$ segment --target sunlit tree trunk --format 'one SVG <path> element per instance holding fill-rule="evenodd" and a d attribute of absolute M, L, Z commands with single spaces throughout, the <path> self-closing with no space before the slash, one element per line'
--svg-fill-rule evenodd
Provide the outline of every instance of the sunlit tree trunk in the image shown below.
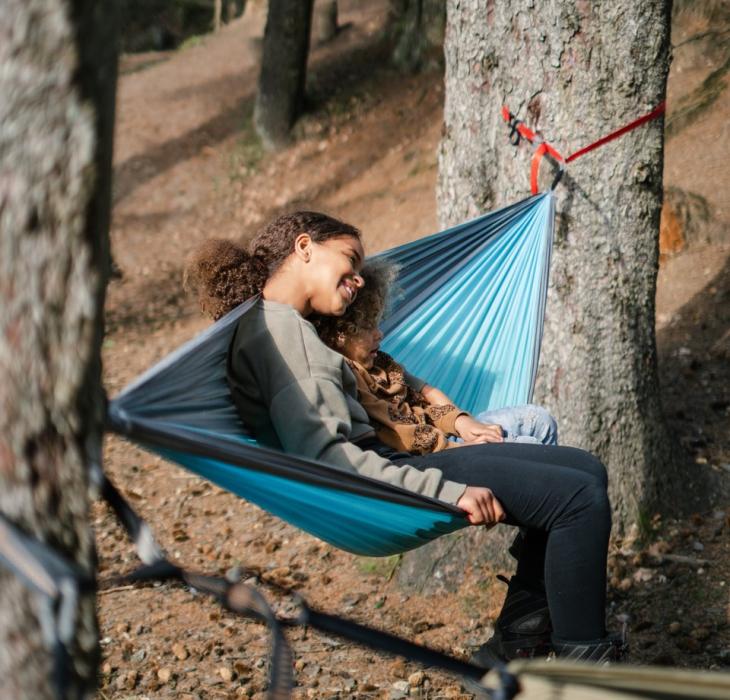
<path fill-rule="evenodd" d="M 100 377 L 101 318 L 109 264 L 108 236 L 116 58 L 117 3 L 80 0 L 5 0 L 0 15 L 0 280 L 0 510 L 7 519 L 93 576 L 95 555 L 88 515 L 88 461 L 100 452 L 102 401 Z M 52 656 L 41 635 L 37 602 L 13 575 L 0 568 L 0 698 L 43 700 L 56 697 L 51 674 Z M 79 598 L 67 698 L 93 696 L 99 655 L 94 593 L 85 593 Z"/>
<path fill-rule="evenodd" d="M 677 486 L 677 471 L 659 400 L 654 327 L 655 288 L 658 265 L 658 228 L 662 194 L 663 126 L 661 118 L 572 163 L 557 190 L 557 221 L 542 356 L 535 399 L 557 415 L 562 444 L 582 447 L 597 454 L 608 465 L 616 532 L 641 519 L 655 507 L 668 503 Z M 601 0 L 594 2 L 511 0 L 450 0 L 447 17 L 444 133 L 440 148 L 438 198 L 440 221 L 444 227 L 528 196 L 531 149 L 525 142 L 517 149 L 509 143 L 500 111 L 503 103 L 566 155 L 651 110 L 664 99 L 669 62 L 670 2 L 666 0 Z M 544 167 L 542 187 L 551 183 L 550 167 Z"/>
<path fill-rule="evenodd" d="M 312 12 L 312 0 L 270 0 L 264 39 L 262 62 L 254 113 L 255 128 L 265 147 L 271 149 L 279 148 L 289 141 L 291 129 L 303 107 L 307 60 L 309 47 Z"/>

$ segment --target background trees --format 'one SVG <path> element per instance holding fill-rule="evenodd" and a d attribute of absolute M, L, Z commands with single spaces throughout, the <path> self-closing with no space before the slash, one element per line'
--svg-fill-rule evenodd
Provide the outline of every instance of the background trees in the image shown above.
<path fill-rule="evenodd" d="M 93 575 L 95 564 L 93 538 L 88 519 L 88 462 L 99 458 L 103 401 L 100 386 L 101 315 L 108 269 L 108 238 L 114 98 L 116 78 L 116 3 L 106 3 L 102 11 L 94 0 L 71 2 L 63 0 L 8 0 L 0 14 L 0 125 L 0 411 L 0 511 L 13 523 Z M 43 645 L 35 600 L 15 577 L 0 569 L 0 696 L 37 699 L 53 697 L 50 651 Z M 98 649 L 94 594 L 85 592 L 79 600 L 68 698 L 90 694 L 95 686 Z"/>
<path fill-rule="evenodd" d="M 307 60 L 309 45 L 313 0 L 270 0 L 264 38 L 262 61 L 254 112 L 254 125 L 266 148 L 280 147 L 288 141 L 290 130 L 303 107 Z"/>

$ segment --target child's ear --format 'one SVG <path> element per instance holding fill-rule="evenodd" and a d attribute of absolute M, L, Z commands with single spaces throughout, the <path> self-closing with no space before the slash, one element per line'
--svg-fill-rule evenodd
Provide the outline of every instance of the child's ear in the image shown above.
<path fill-rule="evenodd" d="M 342 333 L 338 333 L 336 339 L 336 344 L 339 348 L 343 348 L 345 346 L 346 338 L 345 340 L 345 335 Z"/>

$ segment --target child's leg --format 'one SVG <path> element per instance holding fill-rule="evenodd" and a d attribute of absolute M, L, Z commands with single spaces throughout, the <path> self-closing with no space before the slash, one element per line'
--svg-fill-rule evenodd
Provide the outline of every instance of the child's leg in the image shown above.
<path fill-rule="evenodd" d="M 529 404 L 483 412 L 475 416 L 476 420 L 483 423 L 500 425 L 505 432 L 505 440 L 509 442 L 529 442 L 546 445 L 556 445 L 558 438 L 556 421 L 548 411 L 537 405 Z"/>

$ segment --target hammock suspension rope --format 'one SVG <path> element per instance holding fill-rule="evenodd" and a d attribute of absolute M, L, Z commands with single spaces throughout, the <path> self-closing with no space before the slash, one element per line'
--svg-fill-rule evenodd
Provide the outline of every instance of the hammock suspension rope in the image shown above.
<path fill-rule="evenodd" d="M 503 118 L 507 123 L 510 129 L 508 137 L 511 144 L 517 147 L 523 138 L 536 147 L 531 162 L 530 183 L 532 195 L 538 194 L 538 177 L 541 161 L 546 154 L 556 163 L 558 170 L 550 189 L 554 190 L 565 171 L 567 164 L 637 128 L 648 122 L 657 118 L 665 113 L 666 104 L 663 100 L 659 105 L 648 113 L 582 148 L 565 158 L 538 133 L 526 126 L 524 122 L 515 116 L 506 105 L 502 107 L 501 113 Z"/>

